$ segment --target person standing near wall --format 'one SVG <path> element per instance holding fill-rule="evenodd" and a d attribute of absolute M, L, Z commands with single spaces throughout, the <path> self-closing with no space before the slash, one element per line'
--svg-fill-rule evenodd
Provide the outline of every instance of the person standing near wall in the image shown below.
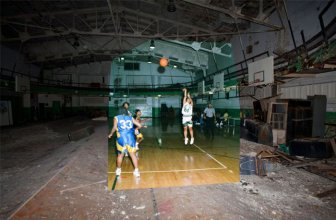
<path fill-rule="evenodd" d="M 134 170 L 133 175 L 140 178 L 140 173 L 138 169 L 138 160 L 135 154 L 136 150 L 136 141 L 134 133 L 134 125 L 136 125 L 139 129 L 143 126 L 133 118 L 128 115 L 128 111 L 124 108 L 122 108 L 119 114 L 114 117 L 114 124 L 112 129 L 107 138 L 111 138 L 116 131 L 117 135 L 117 139 L 116 143 L 118 155 L 117 158 L 117 164 L 116 175 L 119 176 L 121 175 L 121 167 L 124 155 L 128 152 L 132 160 L 134 166 Z"/>
<path fill-rule="evenodd" d="M 210 102 L 209 104 L 208 102 L 208 107 L 204 110 L 204 114 L 206 122 L 206 126 L 208 133 L 210 130 L 211 137 L 212 135 L 211 139 L 214 139 L 214 131 L 216 118 L 215 115 L 216 115 L 215 110 Z"/>
<path fill-rule="evenodd" d="M 124 108 L 127 112 L 128 116 L 132 116 L 132 113 L 127 109 L 129 109 L 129 105 L 131 105 L 127 102 L 125 102 L 122 104 L 122 108 Z"/>
<path fill-rule="evenodd" d="M 193 128 L 192 116 L 193 112 L 193 102 L 191 97 L 189 93 L 187 93 L 187 89 L 185 87 L 183 90 L 184 94 L 182 112 L 182 122 L 184 129 L 184 142 L 186 146 L 188 143 L 188 129 L 189 127 L 190 139 L 190 145 L 192 145 L 194 143 Z"/>

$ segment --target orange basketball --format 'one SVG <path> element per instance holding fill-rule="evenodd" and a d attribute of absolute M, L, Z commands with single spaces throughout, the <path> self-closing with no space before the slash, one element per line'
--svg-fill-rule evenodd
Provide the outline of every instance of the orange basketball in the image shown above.
<path fill-rule="evenodd" d="M 160 61 L 160 66 L 165 67 L 168 65 L 168 59 L 166 58 L 161 58 Z"/>

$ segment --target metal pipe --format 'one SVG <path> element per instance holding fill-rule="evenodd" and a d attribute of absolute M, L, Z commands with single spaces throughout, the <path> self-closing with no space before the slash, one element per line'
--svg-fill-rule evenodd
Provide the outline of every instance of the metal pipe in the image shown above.
<path fill-rule="evenodd" d="M 227 54 L 221 53 L 223 52 L 218 53 L 215 51 L 201 47 L 200 48 L 199 50 L 207 52 L 216 54 L 227 57 L 231 58 L 232 56 L 232 54 Z M 181 45 L 192 48 L 192 45 L 176 40 L 165 40 L 165 41 Z M 225 46 L 229 46 L 231 49 L 232 45 L 230 43 L 226 43 L 221 47 L 219 48 L 221 48 Z M 211 47 L 213 48 L 212 45 Z"/>
<path fill-rule="evenodd" d="M 308 60 L 309 56 L 307 48 L 307 45 L 305 39 L 304 33 L 302 29 L 301 32 L 300 31 L 303 43 L 304 50 L 305 50 L 306 57 Z"/>
<path fill-rule="evenodd" d="M 281 27 L 283 31 L 284 27 L 284 23 L 282 18 L 281 15 L 278 5 L 279 4 L 281 3 L 278 3 L 278 0 L 275 0 L 275 5 L 278 16 L 281 23 Z"/>
<path fill-rule="evenodd" d="M 228 9 L 223 8 L 208 4 L 204 4 L 197 1 L 189 0 L 182 0 L 185 2 L 195 5 L 205 8 L 213 10 L 221 13 L 226 14 L 236 19 L 237 18 L 255 23 L 261 25 L 271 28 L 273 30 L 280 30 L 281 28 L 281 27 L 274 25 L 268 23 L 261 20 L 256 19 L 252 17 L 244 15 Z"/>
<path fill-rule="evenodd" d="M 328 4 L 325 6 L 321 12 L 318 17 L 319 17 L 320 24 L 323 38 L 326 45 L 328 45 L 328 40 L 326 34 L 323 18 L 323 16 L 325 13 L 330 7 L 334 2 L 336 0 L 329 0 Z"/>
<path fill-rule="evenodd" d="M 299 56 L 299 54 L 296 44 L 293 32 L 291 23 L 288 16 L 287 8 L 285 2 L 285 0 L 283 0 L 284 7 L 286 16 L 290 30 L 291 35 L 295 50 L 297 56 Z"/>
<path fill-rule="evenodd" d="M 247 69 L 248 66 L 245 53 L 241 37 L 239 29 L 237 22 L 237 19 L 235 19 L 235 23 L 237 31 L 239 36 L 240 44 L 242 52 L 244 59 L 244 61 Z M 243 76 L 245 79 L 245 72 L 243 72 Z"/>
<path fill-rule="evenodd" d="M 212 49 L 212 54 L 215 65 L 216 68 L 216 72 L 219 70 L 218 67 L 216 60 L 215 55 Z M 211 42 L 209 42 L 211 47 L 212 48 L 213 48 Z"/>

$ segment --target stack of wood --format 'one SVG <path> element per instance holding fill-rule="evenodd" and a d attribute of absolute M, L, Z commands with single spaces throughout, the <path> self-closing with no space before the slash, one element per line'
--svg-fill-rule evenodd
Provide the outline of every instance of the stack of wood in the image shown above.
<path fill-rule="evenodd" d="M 293 157 L 282 152 L 276 149 L 272 151 L 270 150 L 262 150 L 254 157 L 256 157 L 255 162 L 256 160 L 256 174 L 259 176 L 266 176 L 266 171 L 264 168 L 262 161 L 266 159 L 276 163 L 280 163 L 284 165 L 290 165 L 295 163 L 295 161 L 299 161 L 302 162 L 303 160 Z"/>

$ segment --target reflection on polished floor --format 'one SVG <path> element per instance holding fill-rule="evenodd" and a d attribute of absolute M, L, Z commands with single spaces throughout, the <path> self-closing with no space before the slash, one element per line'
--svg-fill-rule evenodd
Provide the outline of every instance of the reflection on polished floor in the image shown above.
<path fill-rule="evenodd" d="M 141 173 L 141 178 L 137 178 L 133 176 L 133 166 L 130 158 L 125 157 L 122 166 L 122 174 L 118 179 L 115 174 L 116 164 L 116 156 L 113 138 L 109 143 L 108 185 L 109 190 L 168 187 L 225 183 L 232 182 L 236 182 L 240 181 L 239 168 L 239 127 L 232 128 L 235 132 L 225 129 L 216 129 L 215 135 L 213 139 L 208 136 L 206 131 L 200 128 L 200 126 L 194 126 L 195 144 L 184 146 L 183 133 L 180 120 L 168 122 L 158 119 L 154 119 L 148 124 L 148 128 L 142 128 L 142 132 L 145 138 L 139 147 L 139 169 Z M 159 140 L 161 139 L 161 145 Z"/>

